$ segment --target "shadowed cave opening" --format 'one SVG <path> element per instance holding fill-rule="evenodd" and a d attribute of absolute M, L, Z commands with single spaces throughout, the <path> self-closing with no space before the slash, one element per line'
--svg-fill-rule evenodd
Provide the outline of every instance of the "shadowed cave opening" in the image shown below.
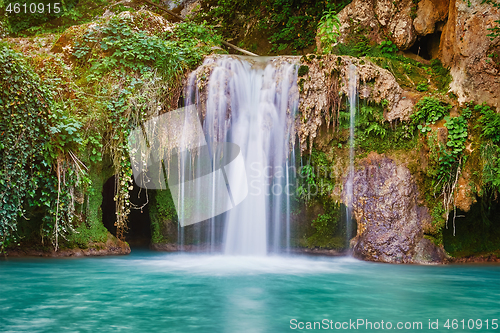
<path fill-rule="evenodd" d="M 418 38 L 408 51 L 413 53 L 427 60 L 431 60 L 438 57 L 440 41 L 441 37 L 441 31 L 437 31 L 434 33 L 423 36 L 419 36 Z"/>
<path fill-rule="evenodd" d="M 478 198 L 477 202 L 473 204 L 467 213 L 457 209 L 456 213 L 455 222 L 453 224 L 454 212 L 449 213 L 448 225 L 443 230 L 443 242 L 445 250 L 452 255 L 456 257 L 463 257 L 481 254 L 497 250 L 500 243 L 500 205 L 499 198 Z M 453 235 L 454 225 L 455 224 L 455 235 Z"/>
<path fill-rule="evenodd" d="M 147 203 L 149 194 L 145 190 L 138 187 L 134 182 L 133 190 L 129 191 L 131 204 L 135 207 L 142 207 L 142 209 L 131 209 L 128 220 L 128 229 L 125 234 L 125 240 L 132 246 L 149 246 L 151 239 L 151 222 Z M 113 176 L 104 183 L 102 195 L 103 199 L 101 207 L 102 211 L 102 220 L 104 225 L 110 233 L 116 236 L 116 226 L 114 225 L 116 221 L 116 211 L 114 198 L 115 194 L 115 176 Z"/>

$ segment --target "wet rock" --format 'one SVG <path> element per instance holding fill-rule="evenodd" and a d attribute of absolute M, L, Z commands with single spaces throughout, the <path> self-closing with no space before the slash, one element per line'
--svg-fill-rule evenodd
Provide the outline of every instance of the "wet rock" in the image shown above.
<path fill-rule="evenodd" d="M 425 223 L 430 223 L 430 217 L 427 208 L 419 205 L 418 200 L 418 189 L 406 165 L 398 165 L 392 160 L 376 153 L 371 153 L 368 157 L 360 161 L 359 167 L 355 172 L 353 182 L 353 213 L 358 225 L 358 231 L 356 236 L 352 241 L 354 256 L 364 260 L 392 263 L 438 263 L 443 262 L 445 256 L 444 252 L 429 241 L 423 238 L 423 227 Z M 345 191 L 342 195 L 344 202 L 350 202 Z"/>
<path fill-rule="evenodd" d="M 448 20 L 443 29 L 440 45 L 439 56 L 444 65 L 451 68 L 450 73 L 453 77 L 453 81 L 450 86 L 452 91 L 457 95 L 460 103 L 471 101 L 478 103 L 486 102 L 495 107 L 500 107 L 500 64 L 492 60 L 488 55 L 495 54 L 500 58 L 500 36 L 492 41 L 487 35 L 491 32 L 487 30 L 497 24 L 493 21 L 500 19 L 500 9 L 494 7 L 479 0 L 469 0 L 470 6 L 467 1 L 455 0 L 450 0 L 449 15 Z"/>
<path fill-rule="evenodd" d="M 419 264 L 441 264 L 447 260 L 447 255 L 443 249 L 436 246 L 428 239 L 422 238 L 415 248 L 415 253 L 413 257 L 413 262 Z"/>

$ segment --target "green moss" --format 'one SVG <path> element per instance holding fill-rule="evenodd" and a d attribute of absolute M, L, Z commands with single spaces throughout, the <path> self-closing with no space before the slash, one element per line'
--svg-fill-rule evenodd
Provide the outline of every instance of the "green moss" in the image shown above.
<path fill-rule="evenodd" d="M 379 66 L 390 71 L 394 76 L 401 87 L 406 88 L 415 89 L 418 83 L 427 82 L 429 76 L 422 66 L 424 65 L 412 59 L 394 55 L 390 56 L 384 57 L 369 57 L 370 60 Z"/>
<path fill-rule="evenodd" d="M 298 76 L 300 77 L 305 75 L 309 73 L 309 66 L 303 65 L 301 65 L 298 70 Z"/>
<path fill-rule="evenodd" d="M 165 190 L 161 191 L 151 191 L 151 196 L 149 210 L 151 222 L 151 228 L 152 236 L 151 243 L 156 244 L 175 243 L 177 240 L 177 215 L 171 194 L 169 190 Z"/>
<path fill-rule="evenodd" d="M 432 73 L 431 74 L 431 79 L 438 90 L 443 92 L 447 92 L 449 88 L 449 84 L 452 82 L 452 77 L 448 69 L 444 68 L 440 60 L 438 59 L 433 59 L 431 62 Z"/>
<path fill-rule="evenodd" d="M 90 173 L 91 185 L 87 192 L 87 199 L 84 203 L 83 206 L 85 213 L 82 220 L 77 226 L 74 233 L 71 233 L 68 237 L 66 246 L 71 247 L 88 248 L 90 243 L 106 243 L 109 234 L 108 230 L 104 227 L 102 220 L 102 211 L 101 207 L 103 200 L 102 192 L 104 184 L 112 175 L 112 170 L 102 170 L 98 166 Z"/>
<path fill-rule="evenodd" d="M 330 199 L 323 197 L 323 213 L 318 214 L 316 218 L 312 220 L 311 227 L 299 245 L 303 247 L 340 250 L 348 249 L 349 245 L 347 241 L 347 233 L 346 217 L 345 213 L 346 209 L 343 205 L 334 202 Z M 351 225 L 354 229 L 350 231 L 351 236 L 356 234 L 356 222 L 351 220 Z"/>
<path fill-rule="evenodd" d="M 447 228 L 443 228 L 443 242 L 445 250 L 451 255 L 455 257 L 464 257 L 472 255 L 483 255 L 499 250 L 500 246 L 500 207 L 497 202 L 490 202 L 486 199 L 480 198 L 476 204 L 474 204 L 468 212 L 457 210 L 457 217 L 453 223 L 453 211 L 450 214 Z"/>
<path fill-rule="evenodd" d="M 298 82 L 299 90 L 301 92 L 303 92 L 304 88 L 305 79 L 304 78 L 300 78 Z"/>

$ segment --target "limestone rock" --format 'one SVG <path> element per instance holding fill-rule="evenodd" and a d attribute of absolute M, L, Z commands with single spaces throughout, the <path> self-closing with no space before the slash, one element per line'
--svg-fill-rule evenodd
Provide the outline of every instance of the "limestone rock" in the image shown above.
<path fill-rule="evenodd" d="M 417 36 L 413 24 L 413 20 L 411 16 L 412 9 L 414 5 L 412 0 L 393 1 L 387 0 L 355 0 L 344 8 L 338 15 L 341 25 L 339 30 L 340 34 L 339 42 L 346 42 L 351 35 L 364 29 L 370 39 L 378 43 L 387 37 L 395 43 L 399 49 L 404 50 L 408 49 L 415 41 Z M 319 49 L 322 46 L 318 45 Z"/>
<path fill-rule="evenodd" d="M 359 59 L 348 56 L 335 56 L 331 55 L 320 58 L 316 57 L 305 62 L 302 66 L 308 66 L 308 73 L 299 78 L 300 101 L 299 112 L 301 116 L 296 127 L 300 140 L 301 148 L 304 152 L 307 148 L 307 141 L 312 142 L 315 138 L 320 128 L 325 122 L 329 123 L 328 115 L 332 102 L 332 98 L 348 96 L 349 76 L 349 68 L 351 64 L 356 66 L 358 79 L 356 83 L 360 99 L 380 104 L 384 101 L 388 103 L 384 116 L 387 121 L 402 120 L 408 120 L 415 102 L 413 96 L 401 88 L 392 74 L 387 70 L 382 68 L 363 58 Z M 334 81 L 339 80 L 339 85 Z"/>
<path fill-rule="evenodd" d="M 445 257 L 445 253 L 423 238 L 423 225 L 430 222 L 430 216 L 426 207 L 418 205 L 418 189 L 406 165 L 398 165 L 392 160 L 382 155 L 371 153 L 368 157 L 360 161 L 359 167 L 355 172 L 353 182 L 353 213 L 358 225 L 358 235 L 352 240 L 354 256 L 366 260 L 393 263 L 421 263 L 442 262 Z M 350 202 L 345 190 L 342 196 L 344 202 Z"/>
<path fill-rule="evenodd" d="M 445 21 L 448 15 L 449 0 L 422 0 L 418 4 L 417 16 L 413 22 L 414 27 L 416 31 L 419 35 L 426 35 L 434 33 L 436 29 L 436 23 L 440 22 Z"/>
<path fill-rule="evenodd" d="M 492 28 L 500 17 L 500 10 L 486 3 L 482 4 L 480 0 L 470 0 L 470 7 L 467 1 L 455 0 L 450 0 L 449 15 L 448 20 L 443 29 L 440 46 L 440 58 L 444 65 L 451 68 L 450 72 L 453 78 L 451 89 L 458 97 L 460 103 L 471 101 L 478 103 L 486 102 L 495 107 L 500 108 L 500 65 L 487 56 L 494 53 L 500 56 L 500 38 L 491 41 L 487 34 L 489 33 L 488 28 Z"/>

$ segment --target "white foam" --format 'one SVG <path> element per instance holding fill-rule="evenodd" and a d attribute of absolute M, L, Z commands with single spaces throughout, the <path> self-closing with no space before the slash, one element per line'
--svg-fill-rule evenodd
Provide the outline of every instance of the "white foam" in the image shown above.
<path fill-rule="evenodd" d="M 283 256 L 238 256 L 216 255 L 171 254 L 170 254 L 158 256 L 154 258 L 149 257 L 144 259 L 134 259 L 132 265 L 141 267 L 141 269 L 167 272 L 172 273 L 211 275 L 217 276 L 222 275 L 245 275 L 268 274 L 293 275 L 325 274 L 336 273 L 348 273 L 352 270 L 353 264 L 361 262 L 350 257 L 332 258 L 327 257 Z M 127 260 L 125 264 L 130 265 L 132 260 Z"/>

